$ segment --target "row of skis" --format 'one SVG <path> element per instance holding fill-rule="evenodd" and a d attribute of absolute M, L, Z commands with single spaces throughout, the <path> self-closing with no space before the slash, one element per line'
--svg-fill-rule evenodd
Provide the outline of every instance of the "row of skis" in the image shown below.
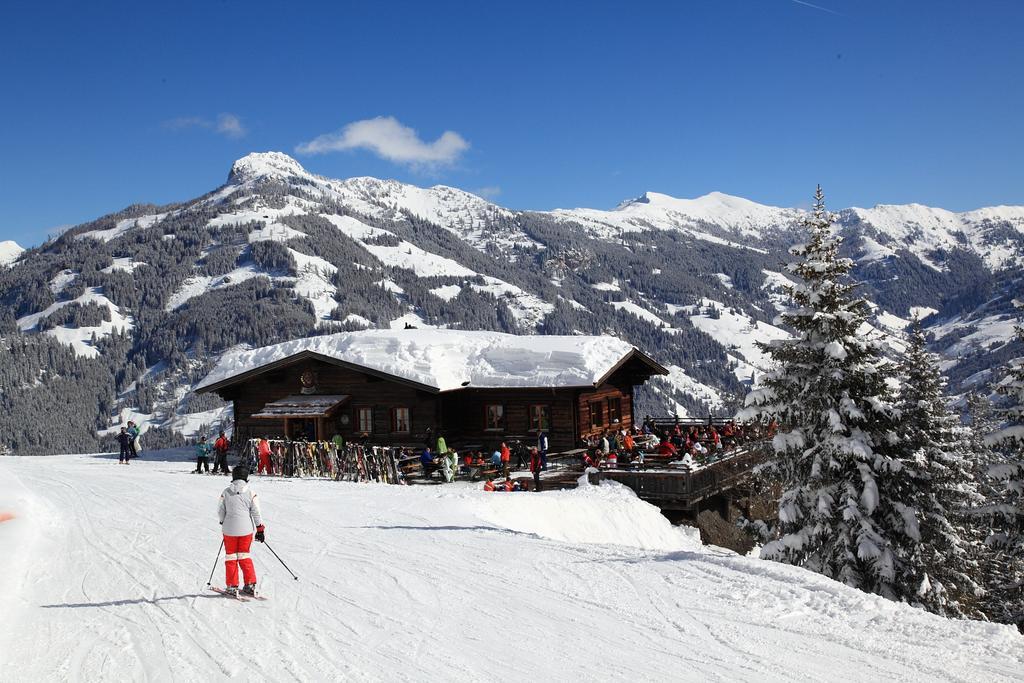
<path fill-rule="evenodd" d="M 315 477 L 354 482 L 375 482 L 391 484 L 405 483 L 399 463 L 402 449 L 380 446 L 365 446 L 357 444 L 347 444 L 340 448 L 333 442 L 314 442 L 269 440 L 271 472 L 275 475 L 290 477 Z M 251 439 L 246 444 L 242 457 L 242 463 L 247 463 L 251 471 L 256 472 L 258 468 L 258 449 L 259 439 Z"/>

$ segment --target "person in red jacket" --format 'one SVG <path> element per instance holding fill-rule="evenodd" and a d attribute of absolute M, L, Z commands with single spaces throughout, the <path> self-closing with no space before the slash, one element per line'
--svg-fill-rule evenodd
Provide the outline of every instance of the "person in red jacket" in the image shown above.
<path fill-rule="evenodd" d="M 220 431 L 219 436 L 214 443 L 215 458 L 214 467 L 214 472 L 219 472 L 226 475 L 230 473 L 227 464 L 227 455 L 230 448 L 230 441 L 226 436 L 224 431 Z"/>
<path fill-rule="evenodd" d="M 483 486 L 483 490 L 487 492 L 495 492 L 495 486 L 492 479 L 488 479 Z"/>
<path fill-rule="evenodd" d="M 662 439 L 657 448 L 657 452 L 659 455 L 674 456 L 677 451 L 676 447 L 666 438 Z"/>
<path fill-rule="evenodd" d="M 529 467 L 534 479 L 534 491 L 538 492 L 541 490 L 540 475 L 543 468 L 543 461 L 540 453 L 537 448 L 532 448 L 530 452 L 530 462 Z"/>
<path fill-rule="evenodd" d="M 258 474 L 273 474 L 271 458 L 271 448 L 268 440 L 264 437 L 259 442 L 257 450 L 258 458 Z"/>
<path fill-rule="evenodd" d="M 511 476 L 506 476 L 505 482 L 502 485 L 503 490 L 507 492 L 512 492 L 514 489 L 514 484 L 510 477 Z"/>
<path fill-rule="evenodd" d="M 511 452 L 509 446 L 504 442 L 502 442 L 500 448 L 500 460 L 503 471 L 507 478 L 509 474 L 509 469 Z"/>

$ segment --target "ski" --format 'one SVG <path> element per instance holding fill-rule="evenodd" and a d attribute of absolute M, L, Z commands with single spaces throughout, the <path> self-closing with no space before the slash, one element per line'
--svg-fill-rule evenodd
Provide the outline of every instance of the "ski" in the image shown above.
<path fill-rule="evenodd" d="M 214 586 L 211 586 L 211 590 L 225 597 L 232 598 L 241 602 L 247 602 L 255 600 L 264 601 L 268 599 L 261 595 L 251 595 L 235 594 L 229 593 L 226 589 Z"/>

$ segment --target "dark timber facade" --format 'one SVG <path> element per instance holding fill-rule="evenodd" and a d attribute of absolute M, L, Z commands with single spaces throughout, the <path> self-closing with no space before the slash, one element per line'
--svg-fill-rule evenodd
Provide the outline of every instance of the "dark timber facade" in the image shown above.
<path fill-rule="evenodd" d="M 234 403 L 234 441 L 260 436 L 293 438 L 328 439 L 337 433 L 349 440 L 366 438 L 370 443 L 420 446 L 442 434 L 453 448 L 491 448 L 505 440 L 534 440 L 540 430 L 547 432 L 551 451 L 574 449 L 585 437 L 633 425 L 633 390 L 655 374 L 667 374 L 663 367 L 634 349 L 593 386 L 573 387 L 485 388 L 466 387 L 441 393 L 435 388 L 316 353 L 305 351 L 203 388 L 200 392 L 213 392 Z"/>

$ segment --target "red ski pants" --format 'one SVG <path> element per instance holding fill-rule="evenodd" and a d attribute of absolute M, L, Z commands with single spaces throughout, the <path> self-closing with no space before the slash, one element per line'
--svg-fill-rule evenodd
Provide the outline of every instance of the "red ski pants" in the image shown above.
<path fill-rule="evenodd" d="M 259 454 L 258 473 L 261 474 L 265 472 L 272 475 L 273 473 L 273 469 L 270 454 Z"/>
<path fill-rule="evenodd" d="M 226 586 L 238 586 L 238 569 L 240 564 L 245 584 L 255 584 L 257 579 L 254 567 L 249 552 L 253 538 L 252 534 L 244 536 L 224 536 L 226 582 Z"/>

